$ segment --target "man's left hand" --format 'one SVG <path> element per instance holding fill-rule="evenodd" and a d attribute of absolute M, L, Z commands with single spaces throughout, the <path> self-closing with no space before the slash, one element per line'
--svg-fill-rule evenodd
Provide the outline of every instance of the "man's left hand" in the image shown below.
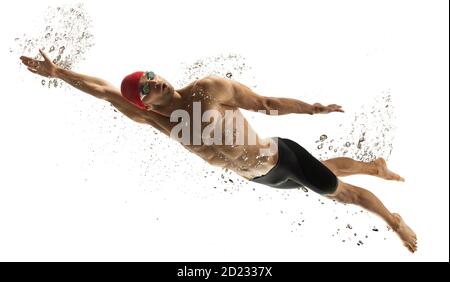
<path fill-rule="evenodd" d="M 324 114 L 334 112 L 344 112 L 344 111 L 340 105 L 335 104 L 331 104 L 327 106 L 325 106 L 319 103 L 315 103 L 314 105 L 313 103 L 313 113 L 316 114 Z"/>

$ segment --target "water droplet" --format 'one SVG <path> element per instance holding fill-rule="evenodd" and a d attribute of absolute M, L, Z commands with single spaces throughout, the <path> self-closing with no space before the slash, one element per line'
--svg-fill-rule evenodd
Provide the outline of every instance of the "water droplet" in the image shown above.
<path fill-rule="evenodd" d="M 232 73 L 231 72 L 227 72 L 226 76 L 227 78 L 231 78 L 232 77 Z"/>
<path fill-rule="evenodd" d="M 359 149 L 363 148 L 362 147 L 362 143 L 361 145 L 362 142 L 358 142 L 357 147 Z"/>
<path fill-rule="evenodd" d="M 345 147 L 350 147 L 351 143 L 350 142 L 346 142 L 345 145 Z"/>
<path fill-rule="evenodd" d="M 55 50 L 55 47 L 53 46 L 51 46 L 49 50 L 49 52 L 51 52 Z"/>
<path fill-rule="evenodd" d="M 64 52 L 65 48 L 65 46 L 61 46 L 59 49 L 59 53 L 62 54 Z"/>
<path fill-rule="evenodd" d="M 46 83 L 46 81 L 44 80 L 42 80 L 41 83 L 44 87 Z"/>
<path fill-rule="evenodd" d="M 320 141 L 323 141 L 327 139 L 328 138 L 327 135 L 324 134 L 320 136 Z"/>
<path fill-rule="evenodd" d="M 45 39 L 49 39 L 50 37 L 50 33 L 48 33 L 45 35 Z"/>
<path fill-rule="evenodd" d="M 323 148 L 323 144 L 321 144 L 317 146 L 317 149 L 322 149 Z"/>
<path fill-rule="evenodd" d="M 333 148 L 333 146 L 329 146 L 329 150 L 332 150 Z"/>
<path fill-rule="evenodd" d="M 349 224 L 347 224 L 346 228 L 351 229 L 352 229 L 352 226 Z"/>

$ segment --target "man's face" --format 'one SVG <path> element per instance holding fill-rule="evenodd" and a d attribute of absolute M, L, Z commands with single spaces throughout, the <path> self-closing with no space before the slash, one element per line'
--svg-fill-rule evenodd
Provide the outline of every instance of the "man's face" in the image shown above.
<path fill-rule="evenodd" d="M 156 104 L 161 104 L 165 102 L 169 98 L 173 95 L 174 89 L 165 79 L 151 71 L 146 71 L 140 79 L 139 84 L 140 95 L 141 99 L 145 105 Z"/>

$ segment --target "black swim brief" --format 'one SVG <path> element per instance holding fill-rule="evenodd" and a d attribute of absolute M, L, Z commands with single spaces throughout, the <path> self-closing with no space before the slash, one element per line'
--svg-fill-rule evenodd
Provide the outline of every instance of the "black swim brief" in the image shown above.
<path fill-rule="evenodd" d="M 301 146 L 292 140 L 279 137 L 272 137 L 278 144 L 278 159 L 277 163 L 269 172 L 262 176 L 254 177 L 251 181 L 277 188 L 299 188 L 304 186 L 320 194 L 331 194 L 337 190 L 338 180 L 336 176 L 328 168 Z"/>

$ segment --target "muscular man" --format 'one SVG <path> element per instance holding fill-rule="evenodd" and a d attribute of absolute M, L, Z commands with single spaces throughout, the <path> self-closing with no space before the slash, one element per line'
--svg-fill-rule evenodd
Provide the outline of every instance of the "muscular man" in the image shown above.
<path fill-rule="evenodd" d="M 399 214 L 391 213 L 374 194 L 362 188 L 344 182 L 336 177 L 357 174 L 367 174 L 389 180 L 404 181 L 403 178 L 389 170 L 384 159 L 379 158 L 371 162 L 361 162 L 342 157 L 319 161 L 298 144 L 290 139 L 278 137 L 268 138 L 260 138 L 245 119 L 239 109 L 268 112 L 275 110 L 280 114 L 298 113 L 311 114 L 342 112 L 341 106 L 333 104 L 327 106 L 317 103 L 312 105 L 295 99 L 260 96 L 244 85 L 238 82 L 214 76 L 208 76 L 195 81 L 176 91 L 166 79 L 150 71 L 133 73 L 124 77 L 120 90 L 104 80 L 60 68 L 53 63 L 43 51 L 39 50 L 44 59 L 42 62 L 25 56 L 19 57 L 31 72 L 47 77 L 59 78 L 78 89 L 96 97 L 107 101 L 129 118 L 140 123 L 148 124 L 181 143 L 184 147 L 212 165 L 232 170 L 247 180 L 278 188 L 296 188 L 303 185 L 322 195 L 340 202 L 358 205 L 380 216 L 399 236 L 407 248 L 412 252 L 417 251 L 416 234 L 408 227 Z M 241 126 L 233 127 L 234 123 L 239 121 Z"/>

